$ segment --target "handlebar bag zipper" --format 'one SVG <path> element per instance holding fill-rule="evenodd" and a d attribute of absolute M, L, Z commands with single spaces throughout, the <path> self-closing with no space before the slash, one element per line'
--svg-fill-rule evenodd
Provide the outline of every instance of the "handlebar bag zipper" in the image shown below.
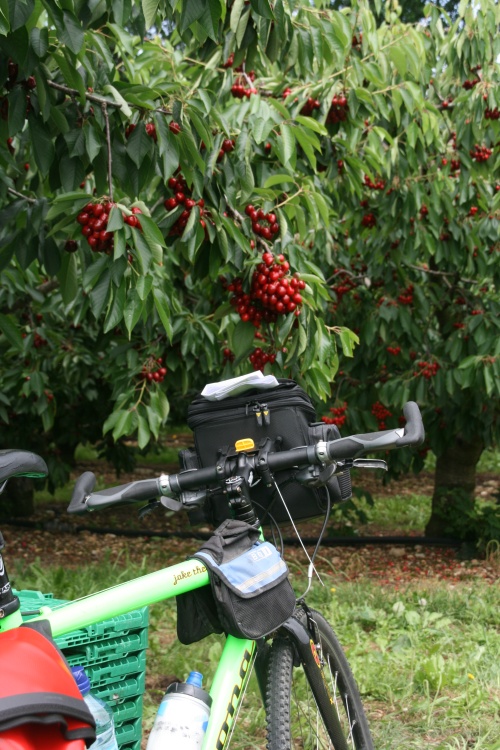
<path fill-rule="evenodd" d="M 221 629 L 212 632 L 224 632 L 239 638 L 259 639 L 275 631 L 294 613 L 296 598 L 288 577 L 287 565 L 274 545 L 261 541 L 259 531 L 243 521 L 227 519 L 192 557 L 204 564 L 209 572 L 211 591 Z M 178 635 L 181 640 L 187 636 L 181 622 L 178 626 Z M 188 594 L 201 594 L 205 589 L 198 589 Z M 179 603 L 187 595 L 177 597 L 179 613 Z"/>
<path fill-rule="evenodd" d="M 215 464 L 223 447 L 232 446 L 240 439 L 251 438 L 257 449 L 267 437 L 272 439 L 275 450 L 287 450 L 310 444 L 322 439 L 317 430 L 311 433 L 311 425 L 316 425 L 316 413 L 310 397 L 294 380 L 280 379 L 277 388 L 264 390 L 252 389 L 242 394 L 215 402 L 198 395 L 188 407 L 187 424 L 194 431 L 195 450 L 201 467 L 207 467 Z M 336 477 L 326 486 L 312 486 L 307 482 L 301 485 L 296 477 L 296 471 L 292 469 L 275 473 L 275 479 L 285 503 L 294 521 L 307 520 L 324 515 L 327 505 L 327 490 L 333 503 L 351 497 L 347 490 L 341 493 Z M 269 514 L 278 523 L 290 522 L 290 518 L 275 487 L 267 488 L 261 480 L 251 488 L 251 495 L 261 522 L 266 523 L 270 520 Z M 216 525 L 229 516 L 226 502 L 217 501 L 218 495 L 211 495 L 211 500 L 205 504 L 204 519 Z"/>

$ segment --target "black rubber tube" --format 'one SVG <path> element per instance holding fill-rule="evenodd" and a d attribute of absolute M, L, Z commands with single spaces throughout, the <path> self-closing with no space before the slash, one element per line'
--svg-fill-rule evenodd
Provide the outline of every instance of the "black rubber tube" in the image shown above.
<path fill-rule="evenodd" d="M 61 524 L 59 528 L 50 528 L 54 522 L 45 525 L 32 521 L 12 520 L 4 523 L 11 526 L 66 533 L 90 532 L 97 534 L 112 534 L 118 536 L 134 538 L 144 537 L 173 538 L 208 540 L 212 534 L 208 532 L 183 531 L 130 530 L 111 527 L 102 527 L 96 528 L 82 525 L 72 526 Z M 347 546 L 388 545 L 451 547 L 459 547 L 463 544 L 463 540 L 456 539 L 419 536 L 364 536 L 360 537 L 329 537 L 322 539 L 321 547 Z M 282 542 L 291 546 L 299 546 L 301 542 L 295 537 L 285 537 Z M 317 537 L 301 537 L 302 544 L 311 545 L 317 543 Z"/>

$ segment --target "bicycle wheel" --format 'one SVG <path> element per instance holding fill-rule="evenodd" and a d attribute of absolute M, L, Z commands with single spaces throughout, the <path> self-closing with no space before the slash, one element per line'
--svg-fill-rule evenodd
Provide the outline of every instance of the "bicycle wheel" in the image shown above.
<path fill-rule="evenodd" d="M 314 675 L 308 679 L 302 664 L 298 664 L 292 640 L 287 636 L 279 636 L 274 640 L 269 661 L 266 697 L 266 705 L 268 750 L 375 750 L 359 693 L 348 662 L 332 629 L 320 613 L 311 610 L 317 632 L 314 640 L 318 657 L 322 666 L 323 678 L 316 669 L 316 679 L 323 680 L 328 686 L 329 698 L 319 705 L 314 698 L 311 686 Z M 303 624 L 307 625 L 307 617 L 304 611 L 297 611 L 294 616 Z"/>

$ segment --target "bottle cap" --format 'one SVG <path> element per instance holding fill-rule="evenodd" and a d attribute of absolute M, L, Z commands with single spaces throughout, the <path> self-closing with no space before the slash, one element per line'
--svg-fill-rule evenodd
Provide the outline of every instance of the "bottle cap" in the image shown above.
<path fill-rule="evenodd" d="M 196 671 L 191 671 L 186 681 L 186 684 L 193 685 L 196 687 L 201 688 L 202 686 L 203 675 L 200 673 Z"/>
<path fill-rule="evenodd" d="M 210 708 L 212 703 L 212 699 L 208 692 L 192 684 L 176 682 L 170 685 L 167 689 L 165 695 L 186 695 L 197 699 L 203 702 Z"/>
<path fill-rule="evenodd" d="M 83 666 L 71 666 L 71 671 L 78 687 L 83 696 L 90 692 L 91 686 L 90 681 L 85 671 Z"/>

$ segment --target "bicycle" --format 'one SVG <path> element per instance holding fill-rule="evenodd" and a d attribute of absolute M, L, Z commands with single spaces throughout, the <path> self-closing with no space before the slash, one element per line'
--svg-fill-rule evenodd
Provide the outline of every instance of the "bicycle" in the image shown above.
<path fill-rule="evenodd" d="M 266 713 L 268 750 L 310 749 L 331 748 L 335 750 L 373 750 L 374 746 L 358 689 L 347 660 L 332 628 L 319 612 L 309 609 L 305 601 L 306 593 L 297 600 L 295 613 L 269 637 L 256 641 L 227 636 L 211 685 L 212 707 L 202 750 L 227 750 L 251 671 L 254 667 Z M 368 453 L 422 444 L 424 429 L 417 403 L 408 402 L 403 409 L 407 421 L 404 428 L 350 436 L 274 453 L 250 449 L 213 466 L 138 481 L 94 492 L 95 478 L 91 472 L 84 473 L 76 482 L 68 512 L 79 513 L 119 504 L 143 501 L 159 503 L 171 509 L 181 507 L 181 493 L 206 491 L 210 487 L 223 486 L 235 517 L 258 524 L 252 504 L 249 473 L 271 476 L 278 470 L 332 464 L 337 473 L 351 467 L 383 468 L 385 461 L 361 457 Z M 56 608 L 42 607 L 35 620 L 48 620 L 55 637 L 117 615 L 209 585 L 209 575 L 199 560 L 188 560 Z M 11 476 L 46 476 L 47 470 L 44 460 L 32 453 L 20 451 L 0 451 L 0 492 Z M 0 554 L 0 634 L 23 624 L 18 602 L 14 596 Z M 313 572 L 313 559 L 308 574 L 310 587 Z"/>

